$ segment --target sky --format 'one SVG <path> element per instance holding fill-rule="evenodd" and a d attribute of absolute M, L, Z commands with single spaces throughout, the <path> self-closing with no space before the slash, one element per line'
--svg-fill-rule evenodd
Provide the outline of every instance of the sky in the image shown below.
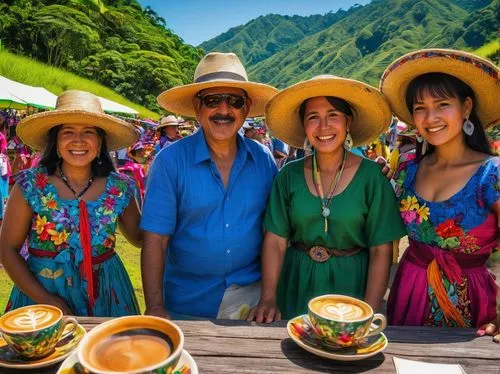
<path fill-rule="evenodd" d="M 187 43 L 195 46 L 220 34 L 227 31 L 232 27 L 242 25 L 262 15 L 273 13 L 283 15 L 296 15 L 307 16 L 313 14 L 324 14 L 330 11 L 334 12 L 341 8 L 346 9 L 355 4 L 366 5 L 370 0 L 242 0 L 138 0 L 143 7 L 149 5 L 157 14 L 165 19 L 168 28 L 178 35 Z"/>

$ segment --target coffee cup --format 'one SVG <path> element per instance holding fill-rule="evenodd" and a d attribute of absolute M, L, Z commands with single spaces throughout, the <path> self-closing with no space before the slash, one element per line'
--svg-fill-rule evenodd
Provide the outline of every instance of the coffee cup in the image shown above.
<path fill-rule="evenodd" d="M 0 333 L 8 345 L 17 353 L 21 356 L 27 359 L 37 359 L 48 355 L 54 350 L 56 345 L 61 338 L 66 326 L 71 323 L 72 328 L 64 334 L 66 336 L 72 333 L 78 327 L 78 322 L 72 317 L 63 316 L 63 312 L 59 308 L 49 305 L 38 304 L 22 307 L 11 311 L 0 317 Z"/>
<path fill-rule="evenodd" d="M 310 300 L 308 304 L 308 314 L 313 328 L 316 334 L 330 343 L 345 347 L 355 345 L 364 338 L 378 334 L 386 328 L 386 318 L 381 314 L 374 314 L 373 310 L 370 305 L 361 300 L 352 297 L 341 295 L 330 294 L 316 297 Z M 371 325 L 378 320 L 379 324 Z"/>
<path fill-rule="evenodd" d="M 184 337 L 180 328 L 172 322 L 162 318 L 151 316 L 128 316 L 110 320 L 94 328 L 82 339 L 78 353 L 79 360 L 83 367 L 89 371 L 96 374 L 137 373 L 171 373 L 177 365 L 183 350 Z"/>

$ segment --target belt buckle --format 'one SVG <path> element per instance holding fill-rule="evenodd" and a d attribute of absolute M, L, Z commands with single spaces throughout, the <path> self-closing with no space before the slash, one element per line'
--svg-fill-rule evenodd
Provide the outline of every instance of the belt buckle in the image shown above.
<path fill-rule="evenodd" d="M 315 261 L 321 263 L 327 261 L 331 256 L 327 249 L 325 247 L 319 246 L 314 246 L 310 248 L 309 252 L 309 256 Z"/>

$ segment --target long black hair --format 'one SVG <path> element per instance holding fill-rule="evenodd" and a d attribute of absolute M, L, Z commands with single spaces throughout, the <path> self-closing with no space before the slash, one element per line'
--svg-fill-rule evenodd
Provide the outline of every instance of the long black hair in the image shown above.
<path fill-rule="evenodd" d="M 340 98 L 331 96 L 325 96 L 325 98 L 329 103 L 331 105 L 337 110 L 344 114 L 352 117 L 353 115 L 352 110 L 349 104 L 344 100 Z M 307 101 L 311 98 L 304 100 L 299 108 L 299 114 L 302 124 L 304 123 L 304 120 Z"/>
<path fill-rule="evenodd" d="M 92 161 L 91 166 L 93 177 L 108 177 L 111 172 L 116 172 L 116 169 L 111 158 L 107 147 L 105 131 L 100 128 L 96 127 L 97 133 L 101 140 L 101 148 L 99 156 Z M 63 125 L 59 125 L 50 129 L 48 133 L 48 141 L 43 151 L 41 159 L 39 163 L 40 166 L 44 166 L 47 170 L 48 174 L 51 175 L 56 171 L 58 164 L 63 160 L 58 156 L 57 149 L 57 136 Z"/>
<path fill-rule="evenodd" d="M 406 92 L 405 102 L 409 111 L 413 116 L 413 104 L 423 97 L 424 92 L 428 92 L 433 98 L 458 98 L 462 105 L 468 96 L 472 100 L 473 106 L 470 114 L 469 119 L 474 125 L 474 131 L 470 136 L 463 133 L 466 145 L 473 150 L 486 154 L 493 155 L 490 147 L 483 127 L 475 110 L 475 96 L 473 90 L 461 80 L 453 76 L 443 73 L 429 73 L 418 76 L 410 83 Z M 422 155 L 422 143 L 417 142 L 416 153 L 418 162 L 425 156 L 434 152 L 435 147 L 429 144 L 426 153 Z"/>

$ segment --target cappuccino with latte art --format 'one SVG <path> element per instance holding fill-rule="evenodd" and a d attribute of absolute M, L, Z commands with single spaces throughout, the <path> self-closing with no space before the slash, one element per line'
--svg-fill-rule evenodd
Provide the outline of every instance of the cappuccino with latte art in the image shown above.
<path fill-rule="evenodd" d="M 380 314 L 374 314 L 370 305 L 361 300 L 347 296 L 330 294 L 332 295 L 325 295 L 314 298 L 308 302 L 309 317 L 315 333 L 331 343 L 344 347 L 355 345 L 360 340 L 366 337 L 379 334 L 386 326 L 386 320 L 384 316 Z M 371 323 L 379 321 L 378 327 L 373 328 Z"/>
<path fill-rule="evenodd" d="M 367 308 L 363 303 L 356 303 L 348 299 L 334 298 L 322 298 L 314 301 L 310 306 L 314 312 L 324 317 L 341 321 L 351 321 L 369 318 L 372 313 L 371 308 Z"/>
<path fill-rule="evenodd" d="M 17 309 L 10 312 L 0 319 L 0 330 L 11 331 L 31 331 L 47 327 L 58 321 L 62 316 L 61 310 L 51 307 L 40 305 L 26 307 Z"/>

